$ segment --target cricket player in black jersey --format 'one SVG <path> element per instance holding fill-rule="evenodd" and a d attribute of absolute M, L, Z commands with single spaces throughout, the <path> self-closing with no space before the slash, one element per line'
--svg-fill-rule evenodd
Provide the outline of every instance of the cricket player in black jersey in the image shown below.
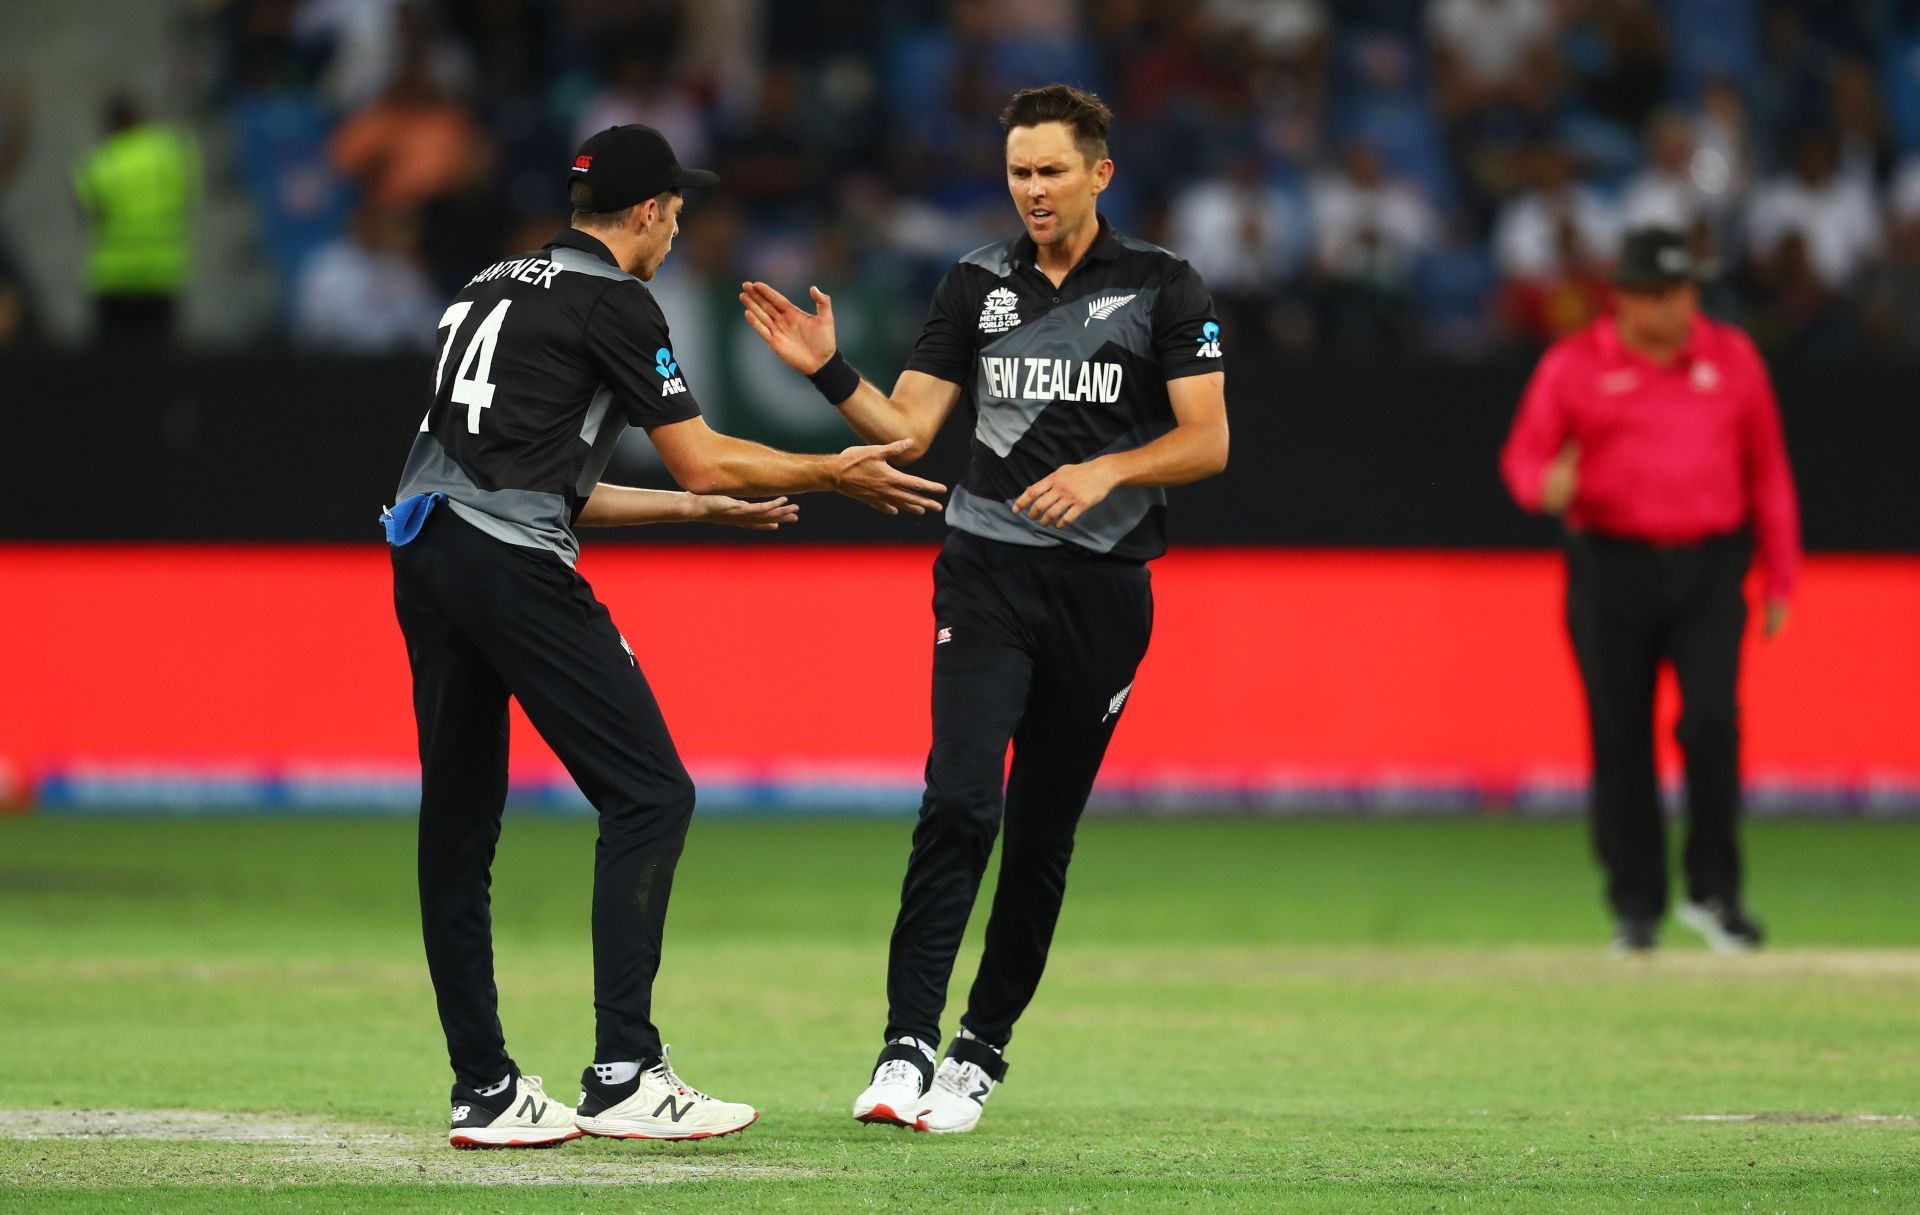
<path fill-rule="evenodd" d="M 924 795 L 890 950 L 886 1043 L 854 1116 L 936 1132 L 971 1131 L 1007 1067 L 1003 1052 L 1040 979 L 1059 912 L 1077 823 L 1148 643 L 1153 608 L 1146 562 L 1165 551 L 1164 489 L 1220 473 L 1229 453 L 1220 331 L 1209 294 L 1190 265 L 1165 250 L 1118 234 L 1095 209 L 1115 170 L 1105 147 L 1111 115 L 1098 98 L 1062 84 L 1017 93 L 1002 114 L 1009 188 L 1026 233 L 963 256 L 940 284 L 920 340 L 890 396 L 859 376 L 837 352 L 830 299 L 814 288 L 817 313 L 805 313 L 764 282 L 742 284 L 747 321 L 788 364 L 805 373 L 866 440 L 910 442 L 908 458 L 922 454 L 963 394 L 977 413 L 968 473 L 947 504 L 948 537 L 934 569 L 933 736 Z M 1003 816 L 1003 859 L 979 971 L 948 1055 L 935 1072 L 940 1022 L 955 956 Z"/>
<path fill-rule="evenodd" d="M 419 876 L 426 954 L 454 1074 L 451 1142 L 457 1147 L 546 1146 L 582 1135 L 689 1140 L 736 1132 L 758 1117 L 752 1106 L 711 1099 L 678 1079 L 649 1013 L 665 911 L 696 795 L 632 649 L 575 568 L 575 528 L 701 519 L 767 529 L 793 518 L 784 499 L 755 505 L 732 498 L 834 490 L 888 513 L 935 510 L 942 487 L 890 468 L 910 442 L 850 448 L 837 455 L 792 455 L 714 433 L 703 420 L 660 309 L 646 287 L 676 236 L 683 187 L 714 184 L 713 174 L 681 168 L 658 131 L 625 125 L 588 139 L 571 168 L 572 223 L 542 249 L 492 265 L 474 277 L 445 313 L 430 406 L 402 473 L 396 505 L 383 515 L 392 549 L 396 609 L 412 667 L 422 769 Z M 576 1110 L 552 1098 L 508 1056 L 496 1008 L 488 878 L 508 786 L 508 696 L 516 698 L 599 813 L 592 910 L 597 1048 Z M 627 425 L 643 426 L 685 495 L 611 486 L 598 481 Z"/>

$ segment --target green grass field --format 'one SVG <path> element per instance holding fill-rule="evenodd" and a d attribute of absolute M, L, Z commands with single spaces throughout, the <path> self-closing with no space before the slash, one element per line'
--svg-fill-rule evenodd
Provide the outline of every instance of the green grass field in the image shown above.
<path fill-rule="evenodd" d="M 1490 820 L 1429 822 L 1095 821 L 1084 828 L 1050 974 L 1010 1051 L 1011 1077 L 976 1134 L 941 1139 L 855 1124 L 845 1113 L 878 1044 L 884 946 L 909 830 L 905 822 L 699 821 L 680 872 L 656 1011 L 689 1081 L 765 1111 L 747 1134 L 689 1146 L 582 1140 L 553 1152 L 459 1153 L 444 1147 L 447 1071 L 417 942 L 410 823 L 381 820 L 0 818 L 0 1210 L 736 1210 L 1865 1211 L 1920 1211 L 1920 915 L 1920 824 L 1757 823 L 1750 832 L 1753 897 L 1777 944 L 1758 958 L 1714 957 L 1673 930 L 1668 951 L 1650 961 L 1613 961 L 1578 825 Z M 503 1015 L 516 1058 L 568 1099 L 592 1044 L 587 932 L 591 823 L 510 817 L 494 886 Z M 977 948 L 978 922 L 954 989 L 962 994 Z"/>

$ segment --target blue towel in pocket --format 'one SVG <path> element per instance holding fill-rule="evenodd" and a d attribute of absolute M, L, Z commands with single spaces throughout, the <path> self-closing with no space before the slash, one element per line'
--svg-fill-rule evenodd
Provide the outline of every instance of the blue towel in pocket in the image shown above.
<path fill-rule="evenodd" d="M 403 546 L 416 538 L 431 513 L 447 497 L 443 492 L 417 494 L 407 497 L 390 508 L 383 508 L 379 519 L 385 529 L 387 541 L 394 546 Z"/>

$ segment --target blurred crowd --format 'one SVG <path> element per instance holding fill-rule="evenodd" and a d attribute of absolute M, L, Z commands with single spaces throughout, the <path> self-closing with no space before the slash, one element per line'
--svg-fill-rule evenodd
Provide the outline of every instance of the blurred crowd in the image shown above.
<path fill-rule="evenodd" d="M 277 332 L 311 348 L 372 351 L 430 343 L 443 299 L 497 252 L 539 244 L 563 218 L 563 171 L 578 140 L 611 123 L 644 122 L 665 131 L 686 163 L 717 168 L 725 186 L 691 202 L 672 269 L 684 289 L 727 297 L 745 272 L 781 283 L 852 283 L 879 300 L 919 299 L 955 254 L 1013 231 L 994 116 L 1014 88 L 1059 79 L 1094 87 L 1115 107 L 1115 183 L 1103 206 L 1121 227 L 1191 258 L 1215 290 L 1232 331 L 1290 348 L 1418 348 L 1465 357 L 1538 344 L 1585 322 L 1605 306 L 1609 265 L 1623 229 L 1654 222 L 1686 229 L 1719 271 L 1708 303 L 1770 344 L 1830 356 L 1876 347 L 1920 351 L 1920 0 L 780 0 L 200 0 L 190 8 L 203 122 L 230 150 L 208 168 L 250 198 L 261 251 L 283 286 Z M 878 306 L 875 322 L 912 328 L 918 312 Z"/>

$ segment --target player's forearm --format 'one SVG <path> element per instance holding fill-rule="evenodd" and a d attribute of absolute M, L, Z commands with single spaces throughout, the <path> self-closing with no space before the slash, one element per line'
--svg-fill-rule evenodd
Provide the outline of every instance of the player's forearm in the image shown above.
<path fill-rule="evenodd" d="M 1098 457 L 1097 462 L 1112 479 L 1115 486 L 1170 487 L 1188 484 L 1221 473 L 1227 465 L 1229 445 L 1228 429 L 1223 421 L 1218 424 L 1198 425 L 1182 424 L 1142 447 Z"/>
<path fill-rule="evenodd" d="M 607 527 L 695 521 L 702 515 L 696 497 L 689 493 L 620 486 L 598 483 L 574 522 L 577 527 Z"/>
<path fill-rule="evenodd" d="M 853 395 L 836 406 L 843 417 L 858 436 L 868 443 L 883 444 L 906 439 L 914 445 L 897 463 L 908 463 L 924 454 L 933 437 L 916 424 L 915 413 L 883 393 L 870 381 L 862 379 Z"/>
<path fill-rule="evenodd" d="M 836 489 L 836 456 L 792 454 L 729 436 L 715 435 L 711 450 L 706 453 L 698 469 L 685 476 L 674 474 L 684 488 L 697 495 L 722 494 L 745 497 L 758 497 L 829 491 Z"/>

